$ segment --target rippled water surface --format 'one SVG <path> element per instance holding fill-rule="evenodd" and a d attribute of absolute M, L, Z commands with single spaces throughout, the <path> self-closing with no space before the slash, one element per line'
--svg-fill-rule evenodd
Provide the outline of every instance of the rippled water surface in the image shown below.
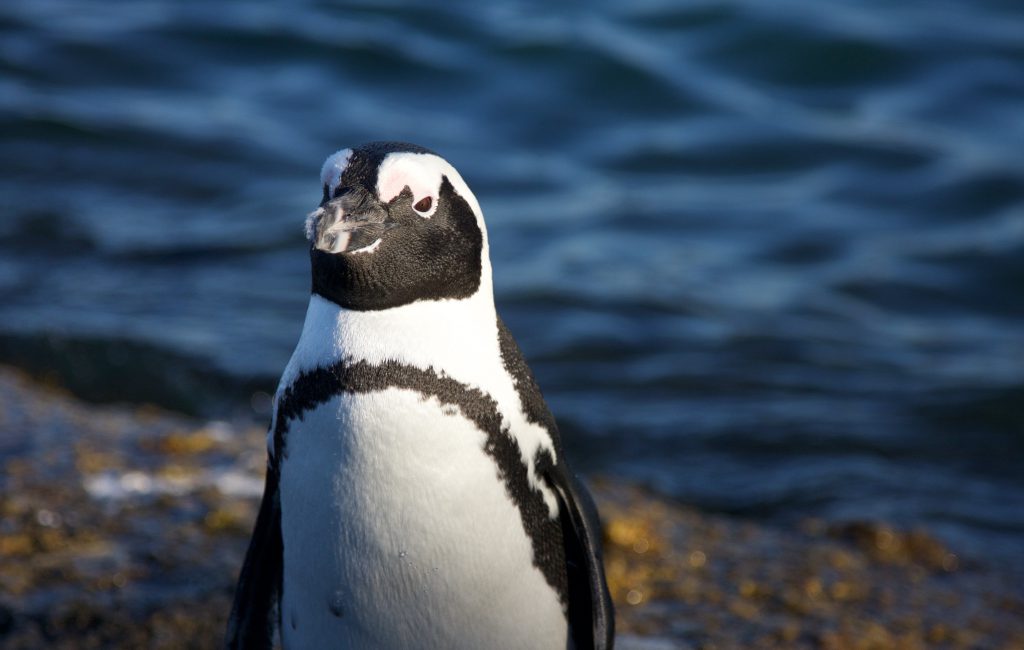
<path fill-rule="evenodd" d="M 609 2 L 558 8 L 515 3 L 439 8 L 415 1 L 366 4 L 20 1 L 0 6 L 0 359 L 54 373 L 89 398 L 160 402 L 210 415 L 243 408 L 265 418 L 266 401 L 300 331 L 309 287 L 302 218 L 318 201 L 321 160 L 338 148 L 373 139 L 405 139 L 432 147 L 453 162 L 474 189 L 488 217 L 499 307 L 524 349 L 584 470 L 635 477 L 701 507 L 786 522 L 809 516 L 927 524 L 966 553 L 1021 563 L 1024 514 L 1024 13 L 1014 2 Z"/>

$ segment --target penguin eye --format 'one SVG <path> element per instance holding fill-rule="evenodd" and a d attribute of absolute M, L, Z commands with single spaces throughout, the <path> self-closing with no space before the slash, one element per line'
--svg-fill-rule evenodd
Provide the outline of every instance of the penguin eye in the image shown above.
<path fill-rule="evenodd" d="M 432 197 L 426 196 L 421 199 L 413 206 L 416 211 L 421 212 L 425 212 L 431 209 L 432 203 Z"/>

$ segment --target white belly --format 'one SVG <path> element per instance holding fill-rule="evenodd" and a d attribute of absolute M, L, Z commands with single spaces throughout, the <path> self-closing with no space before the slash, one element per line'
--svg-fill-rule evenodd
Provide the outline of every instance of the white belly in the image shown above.
<path fill-rule="evenodd" d="M 532 562 L 532 551 L 519 512 L 506 492 L 493 460 L 484 452 L 485 435 L 455 409 L 402 388 L 370 393 L 338 396 L 291 423 L 286 441 L 287 457 L 282 463 L 280 489 L 284 551 L 282 632 L 285 648 L 567 648 L 567 621 L 556 594 Z"/>

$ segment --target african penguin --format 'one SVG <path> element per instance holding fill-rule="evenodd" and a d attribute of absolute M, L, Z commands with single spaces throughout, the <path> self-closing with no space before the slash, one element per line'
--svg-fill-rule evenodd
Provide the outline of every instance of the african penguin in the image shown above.
<path fill-rule="evenodd" d="M 312 271 L 312 292 L 302 333 L 277 390 L 268 441 L 269 458 L 264 495 L 237 589 L 227 633 L 228 648 L 272 648 L 278 629 L 283 648 L 524 648 L 612 648 L 613 614 L 602 565 L 599 521 L 591 498 L 568 467 L 556 425 L 514 339 L 495 311 L 486 230 L 479 204 L 457 171 L 431 150 L 405 143 L 376 142 L 330 155 L 322 169 L 323 202 L 307 219 Z"/>

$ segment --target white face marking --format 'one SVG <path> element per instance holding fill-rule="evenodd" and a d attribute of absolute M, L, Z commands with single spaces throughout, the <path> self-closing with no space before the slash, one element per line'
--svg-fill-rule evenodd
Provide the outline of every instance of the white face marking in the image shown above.
<path fill-rule="evenodd" d="M 338 151 L 327 158 L 322 167 L 320 176 L 321 184 L 328 186 L 329 190 L 333 190 L 339 181 L 341 176 L 347 167 L 353 153 L 352 149 L 347 148 Z"/>
<path fill-rule="evenodd" d="M 469 203 L 475 214 L 482 231 L 485 231 L 479 206 L 474 196 L 457 171 L 445 160 L 432 154 L 401 152 L 387 155 L 380 166 L 378 174 L 377 195 L 382 202 L 388 203 L 402 192 L 405 187 L 409 187 L 412 192 L 414 205 L 425 197 L 431 197 L 431 205 L 428 210 L 417 213 L 426 218 L 430 218 L 437 209 L 439 193 L 443 177 L 447 177 L 459 195 Z"/>
<path fill-rule="evenodd" d="M 381 243 L 382 240 L 379 238 L 369 245 L 348 252 L 351 254 L 369 254 L 375 252 Z"/>
<path fill-rule="evenodd" d="M 321 169 L 320 176 L 321 184 L 327 186 L 329 194 L 335 188 L 348 165 L 353 153 L 352 149 L 346 148 L 336 152 L 326 159 Z M 316 237 L 316 226 L 320 218 L 324 213 L 324 207 L 319 207 L 307 215 L 304 225 L 304 230 L 308 240 L 314 241 Z M 336 244 L 335 249 L 329 252 L 336 252 L 343 250 L 348 240 L 348 236 L 339 237 L 340 245 L 340 249 Z"/>
<path fill-rule="evenodd" d="M 316 237 L 316 228 L 318 220 L 323 213 L 323 208 L 318 207 L 318 208 L 308 213 L 304 224 L 304 230 L 307 240 L 311 241 L 315 241 Z"/>
<path fill-rule="evenodd" d="M 393 153 L 386 156 L 379 169 L 378 175 L 377 194 L 382 202 L 388 203 L 408 186 L 413 193 L 413 205 L 427 197 L 431 198 L 431 206 L 425 212 L 416 212 L 425 218 L 430 218 L 437 209 L 439 191 L 444 172 L 441 163 L 445 162 L 433 154 Z"/>

